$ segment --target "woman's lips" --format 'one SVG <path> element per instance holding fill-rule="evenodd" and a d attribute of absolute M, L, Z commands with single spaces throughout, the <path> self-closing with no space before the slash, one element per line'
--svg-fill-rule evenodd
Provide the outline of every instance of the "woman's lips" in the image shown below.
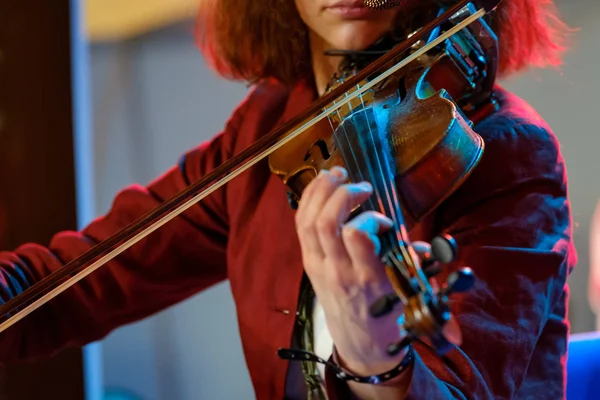
<path fill-rule="evenodd" d="M 358 1 L 354 0 L 347 0 L 345 1 L 340 1 L 336 3 L 326 7 L 327 10 L 343 18 L 351 19 L 355 19 L 364 18 L 368 16 L 375 11 L 365 6 L 362 0 Z"/>

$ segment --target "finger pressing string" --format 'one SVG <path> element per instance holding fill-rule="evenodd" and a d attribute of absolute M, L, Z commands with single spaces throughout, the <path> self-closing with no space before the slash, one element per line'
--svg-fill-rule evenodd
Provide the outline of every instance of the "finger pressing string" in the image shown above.
<path fill-rule="evenodd" d="M 317 233 L 323 250 L 326 256 L 338 262 L 345 262 L 350 260 L 341 236 L 341 232 L 343 224 L 347 219 L 353 209 L 363 203 L 372 193 L 372 186 L 367 183 L 359 183 L 357 184 L 346 184 L 339 187 L 322 209 L 317 224 Z"/>
<path fill-rule="evenodd" d="M 345 171 L 338 171 L 331 173 L 326 170 L 321 170 L 318 176 L 307 187 L 300 203 L 296 216 L 296 225 L 302 252 L 305 257 L 315 257 L 324 258 L 325 254 L 318 237 L 317 228 L 319 221 L 320 213 L 324 205 L 343 181 Z"/>
<path fill-rule="evenodd" d="M 355 268 L 373 268 L 374 263 L 380 263 L 379 253 L 381 250 L 381 242 L 378 236 L 393 227 L 393 221 L 384 215 L 373 211 L 369 211 L 361 214 L 344 226 L 343 233 L 343 239 L 350 258 Z"/>
<path fill-rule="evenodd" d="M 348 178 L 348 174 L 346 169 L 342 167 L 338 166 L 334 166 L 331 170 L 330 173 L 337 178 L 343 181 L 344 181 Z"/>

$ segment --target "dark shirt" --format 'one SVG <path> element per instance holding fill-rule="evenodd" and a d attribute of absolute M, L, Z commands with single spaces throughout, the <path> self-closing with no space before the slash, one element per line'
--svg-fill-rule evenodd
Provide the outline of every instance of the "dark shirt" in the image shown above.
<path fill-rule="evenodd" d="M 408 398 L 444 399 L 449 398 L 515 398 L 558 399 L 564 396 L 568 326 L 566 311 L 568 296 L 566 277 L 577 260 L 573 246 L 565 166 L 555 136 L 533 109 L 520 99 L 499 89 L 501 109 L 474 128 L 486 140 L 483 160 L 466 182 L 430 216 L 427 227 L 415 227 L 413 239 L 429 239 L 440 231 L 452 234 L 460 247 L 459 259 L 442 274 L 464 265 L 471 267 L 479 278 L 472 291 L 452 296 L 451 307 L 463 331 L 463 345 L 442 360 L 418 345 Z M 0 361 L 29 359 L 47 355 L 69 345 L 82 345 L 100 339 L 119 326 L 147 317 L 228 278 L 236 304 L 241 340 L 257 399 L 284 399 L 288 364 L 275 354 L 279 348 L 290 347 L 303 269 L 294 222 L 294 212 L 288 205 L 285 185 L 272 173 L 264 160 L 82 281 L 0 335 Z M 280 122 L 294 116 L 315 99 L 315 91 L 302 84 L 290 91 L 271 81 L 257 85 L 235 111 L 223 131 L 210 141 L 186 153 L 177 165 L 146 186 L 132 185 L 118 194 L 110 211 L 80 232 L 59 232 L 47 247 L 29 243 L 11 252 L 0 253 L 0 298 L 6 301 L 172 196 L 233 155 L 240 152 Z"/>

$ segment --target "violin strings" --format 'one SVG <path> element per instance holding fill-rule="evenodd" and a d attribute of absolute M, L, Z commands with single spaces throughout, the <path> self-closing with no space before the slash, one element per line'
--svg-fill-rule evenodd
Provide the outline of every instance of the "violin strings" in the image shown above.
<path fill-rule="evenodd" d="M 398 257 L 399 253 L 398 249 L 399 243 L 396 232 L 398 232 L 401 224 L 401 215 L 398 215 L 398 210 L 392 198 L 393 190 L 389 185 L 394 184 L 393 177 L 386 173 L 384 164 L 387 160 L 387 155 L 378 153 L 377 140 L 381 141 L 380 131 L 374 132 L 369 122 L 367 113 L 365 110 L 366 121 L 368 129 L 368 136 L 366 141 L 361 141 L 363 144 L 368 143 L 372 151 L 365 151 L 366 159 L 366 163 L 371 174 L 372 180 L 376 180 L 378 176 L 382 181 L 374 185 L 376 198 L 370 197 L 371 209 L 376 210 L 378 205 L 381 211 L 392 219 L 395 228 L 386 232 L 380 237 L 383 254 L 382 259 L 385 264 L 389 265 L 399 271 L 407 278 L 404 261 L 404 257 Z M 360 98 L 363 108 L 366 110 L 362 94 Z M 370 168 L 376 168 L 375 172 Z M 384 206 L 387 202 L 387 208 Z"/>
<path fill-rule="evenodd" d="M 360 140 L 361 146 L 351 146 L 350 150 L 356 159 L 354 149 L 363 150 L 363 154 L 366 158 L 367 172 L 371 174 L 372 179 L 376 180 L 378 184 L 374 185 L 376 197 L 368 198 L 373 210 L 378 210 L 389 216 L 394 222 L 395 229 L 387 231 L 381 238 L 382 248 L 386 250 L 383 254 L 382 259 L 387 265 L 397 270 L 407 280 L 414 276 L 422 290 L 426 291 L 431 290 L 430 285 L 419 267 L 420 262 L 412 255 L 409 249 L 410 240 L 407 233 L 395 183 L 395 175 L 389 163 L 393 155 L 388 143 L 382 136 L 378 128 L 374 131 L 368 118 L 369 114 L 365 111 L 366 121 L 368 129 L 366 137 Z M 363 96 L 359 96 L 364 110 L 366 109 Z M 377 118 L 374 113 L 374 124 L 378 125 Z M 403 295 L 399 294 L 402 301 L 408 300 Z"/>
<path fill-rule="evenodd" d="M 367 157 L 373 157 L 373 160 L 367 159 L 367 165 L 376 167 L 378 175 L 371 172 L 372 177 L 380 176 L 381 180 L 376 186 L 376 196 L 381 210 L 391 218 L 394 224 L 394 229 L 386 232 L 381 238 L 383 254 L 383 261 L 400 272 L 408 279 L 405 263 L 408 257 L 401 257 L 399 248 L 405 244 L 400 241 L 396 233 L 400 231 L 402 218 L 401 212 L 397 206 L 398 198 L 394 194 L 394 190 L 390 185 L 395 184 L 393 175 L 389 176 L 389 172 L 385 168 L 388 157 L 385 153 L 388 149 L 385 146 L 385 142 L 381 141 L 380 131 L 374 132 L 367 118 L 368 133 L 367 142 L 372 150 L 366 153 Z M 376 150 L 378 149 L 377 143 L 381 143 L 384 146 L 382 154 Z M 372 209 L 376 209 L 375 199 L 370 198 Z M 360 98 L 364 108 L 364 100 L 361 95 Z M 387 204 L 387 210 L 384 205 Z"/>
<path fill-rule="evenodd" d="M 366 137 L 352 139 L 345 124 L 340 124 L 337 131 L 333 132 L 339 143 L 338 148 L 347 167 L 350 177 L 357 181 L 370 181 L 374 190 L 374 196 L 370 196 L 367 202 L 373 210 L 378 210 L 391 217 L 396 228 L 380 236 L 382 256 L 382 262 L 399 271 L 406 279 L 410 278 L 407 267 L 404 261 L 408 260 L 407 256 L 402 256 L 402 250 L 398 248 L 401 244 L 398 240 L 399 223 L 398 214 L 399 209 L 395 206 L 392 198 L 397 198 L 389 186 L 388 177 L 384 172 L 383 164 L 381 158 L 386 156 L 377 152 L 376 137 L 367 116 L 365 121 L 367 128 Z M 361 108 L 366 116 L 367 114 L 363 96 L 359 96 Z M 357 154 L 360 149 L 364 162 L 363 168 L 359 167 L 359 158 Z M 400 293 L 399 297 L 403 303 L 407 303 L 407 297 Z M 353 130 L 355 135 L 363 133 Z M 338 116 L 341 121 L 342 117 L 338 110 Z M 352 146 L 356 143 L 360 143 L 360 146 Z M 378 171 L 379 175 L 374 172 Z"/>

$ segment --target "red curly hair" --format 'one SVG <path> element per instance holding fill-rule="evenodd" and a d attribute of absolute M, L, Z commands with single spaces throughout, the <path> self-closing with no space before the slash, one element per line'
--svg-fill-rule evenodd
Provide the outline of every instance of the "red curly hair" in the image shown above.
<path fill-rule="evenodd" d="M 201 3 L 196 26 L 196 41 L 209 64 L 218 74 L 228 79 L 254 81 L 266 78 L 273 78 L 285 83 L 292 84 L 312 74 L 308 47 L 308 29 L 300 18 L 293 0 L 205 0 Z M 495 11 L 485 16 L 498 36 L 500 55 L 499 76 L 506 76 L 529 67 L 543 67 L 560 65 L 565 46 L 566 25 L 559 19 L 553 0 L 503 0 Z M 409 12 L 400 13 L 395 28 L 407 32 L 419 25 L 420 20 L 431 18 L 435 9 L 432 5 L 435 0 L 415 0 Z"/>

